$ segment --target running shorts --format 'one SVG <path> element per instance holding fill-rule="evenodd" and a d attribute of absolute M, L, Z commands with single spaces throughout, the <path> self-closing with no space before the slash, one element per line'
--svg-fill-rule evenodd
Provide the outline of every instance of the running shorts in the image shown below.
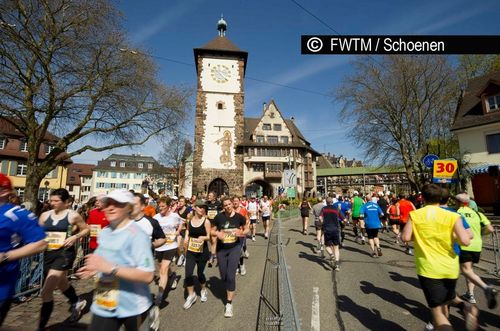
<path fill-rule="evenodd" d="M 262 216 L 262 220 L 263 222 L 268 221 L 269 221 L 270 217 L 271 216 Z"/>
<path fill-rule="evenodd" d="M 428 305 L 431 309 L 445 304 L 455 298 L 456 294 L 455 290 L 457 279 L 433 279 L 418 275 L 419 281 Z"/>
<path fill-rule="evenodd" d="M 325 231 L 324 234 L 324 241 L 326 246 L 336 246 L 340 245 L 340 231 L 338 230 L 334 230 L 336 231 Z"/>
<path fill-rule="evenodd" d="M 461 250 L 459 258 L 459 263 L 461 264 L 467 262 L 471 262 L 475 264 L 479 263 L 480 259 L 481 252 L 476 252 L 464 250 Z"/>
<path fill-rule="evenodd" d="M 257 223 L 257 219 L 256 218 L 254 219 L 250 219 L 250 224 L 256 224 Z"/>
<path fill-rule="evenodd" d="M 74 261 L 76 257 L 76 251 L 73 249 L 59 249 L 52 251 L 46 251 L 44 254 L 44 272 L 47 273 L 51 269 L 55 270 L 64 271 L 72 269 Z"/>
<path fill-rule="evenodd" d="M 371 228 L 367 228 L 365 229 L 368 239 L 373 239 L 377 237 L 378 237 L 379 228 L 375 228 L 369 229 Z"/>
<path fill-rule="evenodd" d="M 176 254 L 177 250 L 177 248 L 173 249 L 172 249 L 164 251 L 156 251 L 155 254 L 158 261 L 159 262 L 161 262 L 163 260 L 165 260 L 172 261 Z"/>

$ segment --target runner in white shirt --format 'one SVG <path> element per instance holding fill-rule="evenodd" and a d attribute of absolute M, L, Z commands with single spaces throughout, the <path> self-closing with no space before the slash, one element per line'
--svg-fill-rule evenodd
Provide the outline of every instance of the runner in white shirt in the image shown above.
<path fill-rule="evenodd" d="M 132 212 L 130 216 L 141 229 L 147 234 L 150 239 L 152 243 L 153 248 L 158 248 L 165 244 L 166 241 L 164 232 L 156 219 L 146 216 L 143 211 L 146 206 L 146 199 L 143 194 L 139 193 L 134 193 L 133 203 L 132 204 L 133 208 Z"/>
<path fill-rule="evenodd" d="M 155 215 L 154 217 L 159 223 L 166 237 L 166 243 L 163 245 L 155 249 L 157 258 L 160 264 L 160 270 L 159 291 L 155 301 L 156 305 L 160 305 L 163 299 L 163 296 L 169 277 L 173 277 L 171 288 L 174 289 L 177 287 L 177 276 L 173 273 L 170 272 L 170 265 L 176 253 L 178 245 L 177 238 L 181 229 L 182 219 L 175 211 L 173 208 L 172 200 L 168 197 L 164 197 L 159 199 L 159 205 L 160 213 Z"/>
<path fill-rule="evenodd" d="M 259 210 L 262 216 L 262 218 L 264 229 L 264 235 L 265 239 L 268 239 L 269 230 L 269 226 L 271 215 L 271 203 L 266 195 L 264 195 L 262 200 L 260 202 L 259 206 Z"/>
<path fill-rule="evenodd" d="M 258 217 L 258 204 L 255 196 L 252 196 L 250 201 L 248 201 L 247 207 L 249 219 L 250 219 L 250 226 L 252 237 L 252 241 L 255 241 L 256 229 L 256 225 Z"/>

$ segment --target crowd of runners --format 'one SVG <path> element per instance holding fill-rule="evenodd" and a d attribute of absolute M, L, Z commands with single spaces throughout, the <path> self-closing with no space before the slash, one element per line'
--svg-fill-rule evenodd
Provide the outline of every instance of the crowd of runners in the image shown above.
<path fill-rule="evenodd" d="M 228 318 L 232 317 L 237 274 L 244 276 L 247 272 L 245 261 L 249 256 L 247 240 L 256 241 L 257 223 L 262 222 L 264 240 L 269 238 L 273 201 L 268 197 L 218 197 L 211 191 L 204 200 L 195 196 L 189 198 L 159 195 L 154 199 L 149 195 L 123 190 L 117 190 L 94 198 L 88 212 L 75 212 L 68 191 L 61 189 L 52 191 L 49 198 L 50 208 L 37 216 L 11 202 L 12 186 L 7 176 L 0 174 L 0 328 L 10 308 L 18 276 L 20 259 L 44 251 L 44 276 L 38 325 L 38 330 L 46 330 L 54 307 L 53 293 L 57 288 L 67 297 L 70 305 L 69 323 L 78 321 L 85 307 L 91 304 L 92 319 L 88 330 L 118 330 L 123 326 L 127 330 L 157 330 L 159 326 L 159 312 L 166 291 L 177 287 L 180 279 L 171 265 L 184 268 L 186 297 L 182 307 L 189 310 L 198 299 L 202 303 L 210 301 L 205 274 L 206 267 L 217 267 L 226 292 L 222 314 Z M 317 199 L 312 204 L 305 198 L 299 206 L 302 220 L 301 233 L 308 234 L 310 214 L 314 217 L 318 254 L 330 260 L 332 269 L 339 273 L 341 266 L 341 249 L 344 244 L 345 232 L 351 229 L 359 246 L 368 243 L 370 255 L 375 259 L 383 255 L 378 236 L 380 232 L 392 233 L 395 246 L 400 245 L 406 254 L 414 255 L 418 278 L 432 315 L 426 329 L 451 329 L 448 319 L 449 305 L 463 309 L 468 330 L 477 329 L 476 285 L 483 291 L 489 309 L 496 308 L 496 291 L 474 272 L 473 265 L 479 262 L 482 246 L 482 237 L 493 230 L 490 223 L 465 192 L 454 197 L 455 209 L 450 208 L 449 191 L 437 185 L 427 184 L 415 204 L 403 194 L 397 196 L 388 192 L 379 192 L 362 196 L 355 190 L 351 196 L 335 195 Z M 89 239 L 83 262 L 74 274 L 77 278 L 94 280 L 96 285 L 92 304 L 79 298 L 77 291 L 68 281 L 67 272 L 75 268 L 83 241 Z M 455 286 L 461 270 L 466 279 L 467 287 L 463 296 L 456 295 Z M 200 289 L 199 294 L 194 290 L 197 281 Z"/>

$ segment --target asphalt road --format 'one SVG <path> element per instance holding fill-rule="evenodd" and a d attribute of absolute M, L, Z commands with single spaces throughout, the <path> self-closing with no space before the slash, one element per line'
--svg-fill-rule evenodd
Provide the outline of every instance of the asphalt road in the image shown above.
<path fill-rule="evenodd" d="M 293 219 L 282 222 L 282 241 L 289 244 L 284 248 L 296 307 L 302 330 L 386 330 L 423 330 L 430 316 L 417 280 L 412 256 L 406 255 L 399 246 L 394 244 L 392 235 L 381 234 L 383 256 L 375 259 L 369 255 L 369 247 L 354 242 L 351 232 L 347 231 L 345 246 L 341 251 L 341 271 L 333 272 L 327 260 L 320 258 L 315 251 L 314 228 L 310 228 L 311 235 L 300 234 L 300 219 Z M 161 330 L 256 330 L 257 318 L 264 265 L 268 241 L 259 235 L 256 242 L 248 241 L 250 257 L 246 262 L 248 273 L 244 276 L 238 275 L 233 318 L 223 318 L 224 308 L 223 300 L 225 292 L 219 278 L 218 268 L 207 268 L 206 275 L 209 280 L 209 296 L 207 303 L 196 302 L 188 311 L 182 308 L 186 294 L 183 287 L 184 268 L 173 267 L 180 280 L 178 289 L 168 291 L 165 303 L 161 307 Z M 13 307 L 3 327 L 8 330 L 34 330 L 40 305 L 38 297 L 31 301 Z M 60 294 L 56 294 L 56 307 L 50 323 L 52 330 L 84 330 L 90 321 L 91 313 L 85 314 L 78 324 L 70 326 L 63 321 L 68 316 L 66 299 Z M 478 307 L 480 311 L 481 330 L 500 330 L 499 307 L 493 311 L 486 308 L 484 297 L 477 289 Z M 463 316 L 452 308 L 452 322 L 457 330 L 464 330 Z M 92 285 L 77 281 L 77 290 L 90 301 L 92 294 L 87 288 Z M 481 277 L 500 289 L 500 279 L 478 270 Z M 465 286 L 462 277 L 457 286 L 458 292 L 463 293 Z M 482 261 L 480 265 L 487 270 L 491 270 L 491 264 Z"/>

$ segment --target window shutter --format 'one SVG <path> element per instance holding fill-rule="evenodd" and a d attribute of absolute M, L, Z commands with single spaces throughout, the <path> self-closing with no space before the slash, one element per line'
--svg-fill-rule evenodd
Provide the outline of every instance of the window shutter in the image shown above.
<path fill-rule="evenodd" d="M 4 174 L 8 174 L 8 169 L 9 161 L 7 160 L 2 160 L 1 163 L 1 173 Z"/>
<path fill-rule="evenodd" d="M 16 176 L 17 174 L 17 165 L 18 165 L 17 161 L 11 161 L 10 164 L 10 168 L 9 175 L 12 176 Z"/>

